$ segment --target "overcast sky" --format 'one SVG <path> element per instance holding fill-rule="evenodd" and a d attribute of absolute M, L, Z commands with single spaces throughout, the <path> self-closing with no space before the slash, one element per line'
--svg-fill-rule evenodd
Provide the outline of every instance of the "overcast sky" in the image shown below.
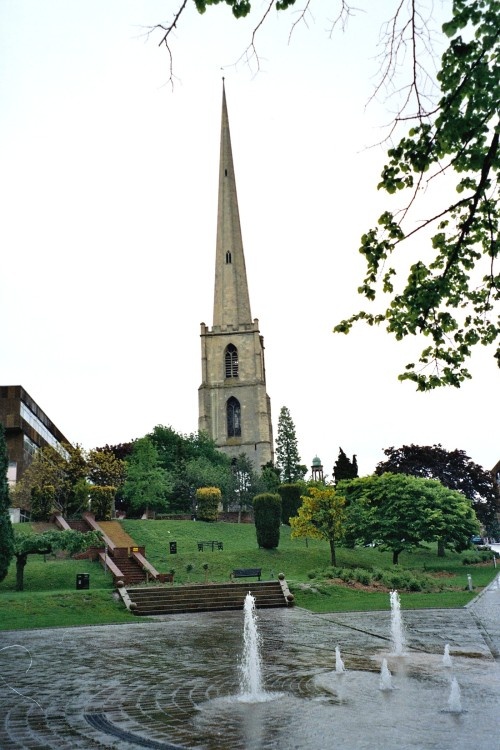
<path fill-rule="evenodd" d="M 254 20 L 234 21 L 227 6 L 210 7 L 203 17 L 188 5 L 173 41 L 175 87 L 169 85 L 168 57 L 156 34 L 144 36 L 147 25 L 169 22 L 176 7 L 174 0 L 0 0 L 0 178 L 2 270 L 0 276 L 0 314 L 3 321 L 0 364 L 1 384 L 21 384 L 71 441 L 90 448 L 139 438 L 161 423 L 183 433 L 196 432 L 201 374 L 199 323 L 212 324 L 221 96 L 221 77 L 225 79 L 252 313 L 259 321 L 266 348 L 267 389 L 271 399 L 275 436 L 280 408 L 286 404 L 295 423 L 301 458 L 308 467 L 317 453 L 329 476 L 341 445 L 348 455 L 357 454 L 361 474 L 371 473 L 386 447 L 413 443 L 463 449 L 478 463 L 490 469 L 500 457 L 495 432 L 499 372 L 489 351 L 480 351 L 473 364 L 474 379 L 458 389 L 419 394 L 410 383 L 398 383 L 397 374 L 421 351 L 417 340 L 398 344 L 383 331 L 360 328 L 347 337 L 331 333 L 336 322 L 366 305 L 356 292 L 364 270 L 358 250 L 360 237 L 387 206 L 387 198 L 376 190 L 385 150 L 377 146 L 391 117 L 384 99 L 366 108 L 377 75 L 376 45 L 381 23 L 395 4 L 390 0 L 377 3 L 378 14 L 358 12 L 345 33 L 328 34 L 330 3 L 314 0 L 314 14 L 289 37 L 292 15 L 271 16 L 256 44 L 262 60 L 260 72 L 238 60 L 249 41 Z"/>

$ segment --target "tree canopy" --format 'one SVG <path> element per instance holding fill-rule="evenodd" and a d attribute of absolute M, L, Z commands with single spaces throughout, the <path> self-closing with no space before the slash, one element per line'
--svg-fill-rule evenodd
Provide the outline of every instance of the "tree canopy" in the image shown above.
<path fill-rule="evenodd" d="M 125 482 L 123 488 L 123 495 L 135 513 L 139 514 L 150 511 L 165 511 L 168 506 L 168 495 L 172 488 L 170 477 L 160 464 L 158 450 L 150 438 L 144 437 L 137 440 L 134 444 L 132 454 L 127 462 Z"/>
<path fill-rule="evenodd" d="M 476 463 L 462 450 L 447 451 L 440 444 L 431 446 L 411 445 L 398 448 L 390 447 L 384 450 L 387 459 L 379 463 L 375 470 L 375 474 L 381 475 L 386 472 L 399 473 L 430 479 L 437 479 L 446 487 L 460 492 L 470 500 L 478 518 L 487 529 L 495 521 L 498 499 L 496 493 L 492 474 Z"/>
<path fill-rule="evenodd" d="M 388 161 L 383 170 L 378 189 L 405 196 L 403 204 L 395 208 L 390 207 L 379 217 L 378 226 L 363 233 L 360 250 L 366 261 L 366 276 L 358 290 L 370 303 L 386 294 L 385 308 L 378 312 L 362 310 L 336 326 L 334 331 L 348 333 L 355 322 L 363 321 L 371 325 L 383 325 L 397 340 L 421 334 L 425 343 L 417 364 L 410 361 L 398 379 L 414 381 L 418 390 L 427 390 L 444 385 L 458 386 L 471 376 L 466 364 L 474 346 L 494 344 L 500 333 L 500 321 L 497 304 L 500 297 L 500 276 L 495 265 L 499 250 L 498 232 L 500 216 L 498 183 L 500 126 L 498 104 L 500 100 L 500 2 L 496 0 L 454 0 L 452 18 L 442 27 L 449 40 L 437 77 L 440 89 L 439 101 L 427 105 L 422 98 L 418 100 L 411 127 L 398 144 L 388 150 Z M 397 266 L 401 258 L 394 253 L 416 235 L 421 236 L 416 258 L 406 271 Z M 454 187 L 455 197 L 449 203 L 449 185 Z M 500 367 L 500 348 L 497 344 L 495 355 Z"/>
<path fill-rule="evenodd" d="M 307 470 L 305 466 L 301 465 L 295 428 L 289 409 L 284 405 L 280 411 L 278 422 L 276 445 L 276 466 L 280 473 L 281 482 L 292 483 L 303 478 Z"/>
<path fill-rule="evenodd" d="M 342 538 L 344 531 L 345 507 L 345 498 L 332 487 L 321 487 L 310 486 L 307 490 L 307 494 L 301 497 L 302 502 L 296 516 L 289 518 L 292 538 L 308 537 L 328 540 L 330 548 L 330 559 L 331 565 L 336 566 L 336 543 Z"/>
<path fill-rule="evenodd" d="M 352 542 L 365 543 L 379 543 L 380 549 L 392 551 L 393 563 L 397 565 L 400 553 L 420 547 L 425 542 L 437 542 L 441 549 L 450 548 L 460 552 L 469 546 L 471 536 L 478 532 L 479 526 L 470 502 L 462 493 L 446 488 L 439 481 L 401 474 L 383 473 L 385 474 L 341 481 L 336 490 L 345 495 L 347 504 L 346 517 L 346 538 Z"/>
<path fill-rule="evenodd" d="M 339 454 L 333 468 L 334 482 L 336 484 L 343 479 L 357 478 L 358 474 L 357 458 L 354 454 L 352 460 L 349 459 L 341 447 L 339 449 Z"/>
<path fill-rule="evenodd" d="M 49 531 L 39 534 L 16 533 L 14 540 L 14 554 L 16 558 L 16 590 L 22 591 L 24 587 L 24 571 L 29 554 L 49 554 L 57 550 L 64 550 L 72 554 L 84 551 L 93 546 L 102 546 L 102 538 L 99 532 L 92 532 L 84 533 L 73 530 Z"/>

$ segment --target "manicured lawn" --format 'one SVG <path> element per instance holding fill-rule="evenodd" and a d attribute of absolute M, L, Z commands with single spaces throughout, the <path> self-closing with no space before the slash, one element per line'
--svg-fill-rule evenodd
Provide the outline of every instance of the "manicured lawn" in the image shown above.
<path fill-rule="evenodd" d="M 295 596 L 295 604 L 317 612 L 390 610 L 389 593 L 357 584 L 339 585 L 338 571 L 331 571 L 328 543 L 316 540 L 291 540 L 289 527 L 282 527 L 279 547 L 275 550 L 264 550 L 257 547 L 254 525 L 249 524 L 209 523 L 186 521 L 146 521 L 124 520 L 123 527 L 138 545 L 145 545 L 147 558 L 161 572 L 175 571 L 175 585 L 229 580 L 231 571 L 238 567 L 261 567 L 263 579 L 275 578 L 283 571 Z M 31 555 L 25 569 L 25 592 L 15 592 L 15 560 L 11 565 L 8 576 L 0 584 L 0 630 L 144 621 L 129 614 L 114 596 L 112 580 L 99 563 L 58 557 Z M 395 578 L 403 609 L 462 607 L 496 576 L 497 571 L 492 564 L 464 565 L 460 555 L 449 553 L 443 558 L 437 558 L 435 547 L 400 556 L 400 564 L 393 567 L 391 554 L 375 548 L 339 548 L 337 552 L 337 568 L 371 574 L 375 568 L 384 575 L 389 574 L 429 581 L 433 589 L 429 594 L 418 591 L 406 592 Z M 223 551 L 198 551 L 197 541 L 217 540 L 223 543 Z M 76 591 L 76 574 L 89 573 L 90 589 Z M 170 554 L 170 544 L 177 542 L 177 554 Z M 474 591 L 468 591 L 468 573 L 472 579 Z M 30 526 L 23 524 L 22 532 L 30 534 Z"/>

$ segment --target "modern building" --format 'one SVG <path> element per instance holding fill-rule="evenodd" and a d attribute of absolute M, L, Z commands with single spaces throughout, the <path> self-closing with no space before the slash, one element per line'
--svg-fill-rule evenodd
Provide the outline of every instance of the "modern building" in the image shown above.
<path fill-rule="evenodd" d="M 208 433 L 219 449 L 233 457 L 245 453 L 257 470 L 274 459 L 274 454 L 270 399 L 266 391 L 266 377 L 264 355 L 264 340 L 260 333 L 258 319 L 252 319 L 241 230 L 225 91 L 223 87 L 218 202 L 213 321 L 212 329 L 201 323 L 202 384 L 199 388 L 199 430 Z"/>
<path fill-rule="evenodd" d="M 69 441 L 25 390 L 22 386 L 0 386 L 0 422 L 4 427 L 9 462 L 8 471 L 8 478 L 9 484 L 13 485 L 21 478 L 23 473 L 32 460 L 37 449 L 49 445 L 57 450 L 66 457 L 70 457 L 63 444 L 70 445 Z"/>

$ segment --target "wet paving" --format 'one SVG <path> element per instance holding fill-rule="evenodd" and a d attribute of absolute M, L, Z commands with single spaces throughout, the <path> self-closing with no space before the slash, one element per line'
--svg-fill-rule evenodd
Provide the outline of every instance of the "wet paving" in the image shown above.
<path fill-rule="evenodd" d="M 99 748 L 182 748 L 193 750 L 316 750 L 334 746 L 355 750 L 465 750 L 484 742 L 493 749 L 500 746 L 500 578 L 466 609 L 403 611 L 407 647 L 404 656 L 391 655 L 390 612 L 313 614 L 297 608 L 258 611 L 266 701 L 246 704 L 240 700 L 238 664 L 242 654 L 243 612 L 178 615 L 128 625 L 8 632 L 0 633 L 0 750 L 93 750 Z M 392 675 L 392 690 L 380 690 L 380 670 L 384 658 Z M 459 708 L 450 705 L 452 679 L 456 679 L 460 691 Z M 336 646 L 340 649 L 346 672 L 336 673 Z M 448 643 L 452 666 L 446 666 L 442 658 Z"/>

